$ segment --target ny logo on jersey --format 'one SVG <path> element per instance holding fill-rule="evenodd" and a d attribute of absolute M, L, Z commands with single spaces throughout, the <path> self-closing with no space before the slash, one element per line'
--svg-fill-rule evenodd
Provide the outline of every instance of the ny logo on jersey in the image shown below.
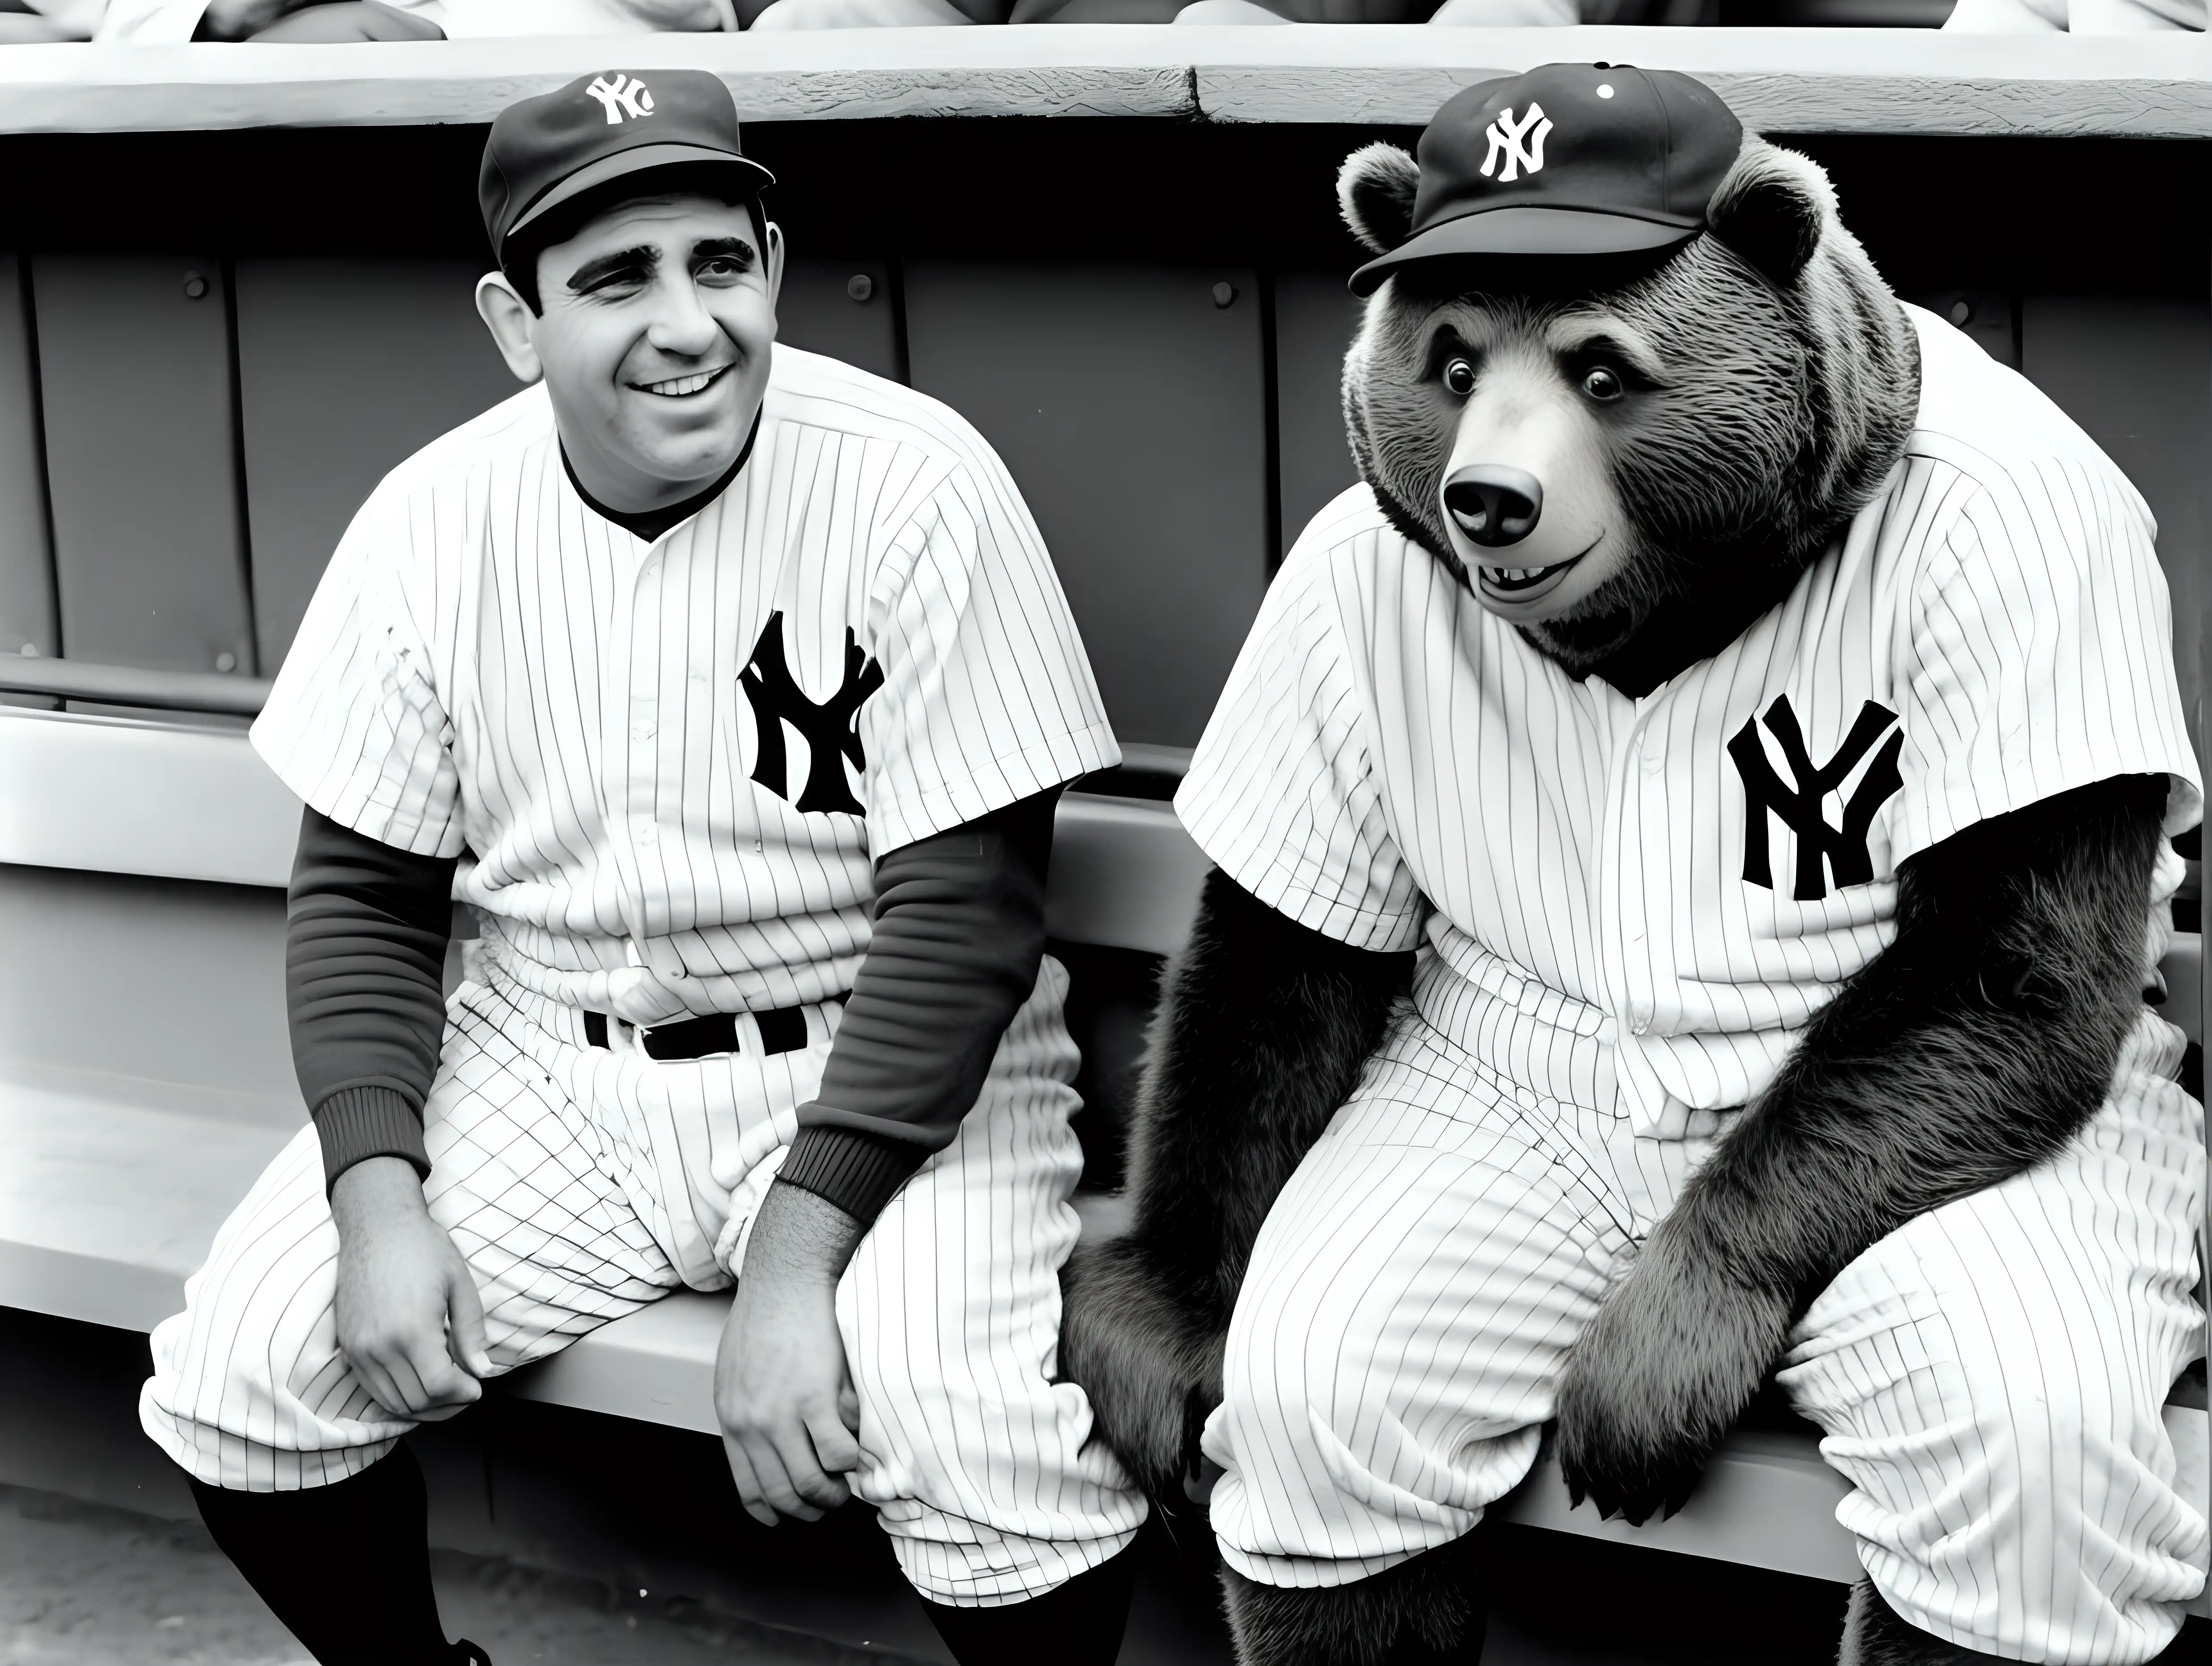
<path fill-rule="evenodd" d="M 1555 125 L 1533 101 L 1516 124 L 1510 106 L 1485 131 L 1489 147 L 1480 173 L 1486 178 L 1492 178 L 1503 155 L 1504 169 L 1496 176 L 1500 183 L 1513 184 L 1522 171 L 1533 176 L 1544 167 L 1544 142 Z"/>
<path fill-rule="evenodd" d="M 1794 897 L 1800 902 L 1821 900 L 1827 893 L 1823 860 L 1838 889 L 1871 882 L 1874 874 L 1867 836 L 1878 808 L 1903 786 L 1898 762 L 1904 741 L 1901 727 L 1891 733 L 1844 805 L 1841 829 L 1828 826 L 1822 814 L 1822 800 L 1839 789 L 1852 771 L 1899 720 L 1897 714 L 1870 700 L 1864 702 L 1848 737 L 1828 763 L 1816 768 L 1810 759 L 1796 715 L 1784 696 L 1771 704 L 1763 719 L 1789 765 L 1796 784 L 1784 784 L 1772 767 L 1759 737 L 1757 721 L 1748 720 L 1728 745 L 1746 791 L 1744 882 L 1773 889 L 1769 854 L 1769 812 L 1779 817 L 1797 836 Z"/>
<path fill-rule="evenodd" d="M 650 114 L 655 105 L 652 95 L 643 82 L 617 71 L 611 82 L 605 75 L 595 76 L 585 89 L 587 95 L 598 100 L 605 109 L 607 125 L 619 125 L 627 119 L 636 119 Z"/>
<path fill-rule="evenodd" d="M 830 699 L 818 704 L 810 700 L 793 678 L 786 655 L 782 612 L 772 613 L 739 681 L 752 708 L 757 733 L 757 758 L 750 778 L 805 813 L 832 812 L 866 814 L 844 775 L 847 761 L 858 771 L 866 766 L 858 727 L 859 708 L 884 683 L 884 671 L 859 648 L 852 627 L 845 629 L 843 683 Z M 794 800 L 788 788 L 787 750 L 783 727 L 787 722 L 804 739 L 808 755 L 805 783 Z"/>

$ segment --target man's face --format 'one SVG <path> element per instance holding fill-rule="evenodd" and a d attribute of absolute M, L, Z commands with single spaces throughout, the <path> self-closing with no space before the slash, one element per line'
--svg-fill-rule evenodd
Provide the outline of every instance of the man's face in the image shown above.
<path fill-rule="evenodd" d="M 568 459 L 586 489 L 612 508 L 635 513 L 679 501 L 727 469 L 743 444 L 759 410 L 769 375 L 781 269 L 781 237 L 771 226 L 766 250 L 748 210 L 702 196 L 673 195 L 626 202 L 591 222 L 572 239 L 543 251 L 538 265 L 541 314 L 521 320 L 548 388 Z"/>

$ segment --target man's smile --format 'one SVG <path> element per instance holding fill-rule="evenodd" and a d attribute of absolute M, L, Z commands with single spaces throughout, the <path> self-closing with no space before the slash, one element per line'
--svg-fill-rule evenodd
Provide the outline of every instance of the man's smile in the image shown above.
<path fill-rule="evenodd" d="M 659 397 L 678 398 L 694 397 L 708 388 L 735 366 L 733 362 L 718 367 L 709 371 L 700 372 L 656 382 L 629 384 L 634 389 Z"/>

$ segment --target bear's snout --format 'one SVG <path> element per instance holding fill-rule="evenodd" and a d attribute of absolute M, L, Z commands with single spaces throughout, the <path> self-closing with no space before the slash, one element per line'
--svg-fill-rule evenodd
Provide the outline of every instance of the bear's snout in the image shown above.
<path fill-rule="evenodd" d="M 1538 478 L 1525 471 L 1499 465 L 1474 465 L 1457 470 L 1447 479 L 1443 492 L 1443 503 L 1462 532 L 1480 546 L 1495 548 L 1511 545 L 1530 536 L 1541 515 L 1543 489 Z"/>

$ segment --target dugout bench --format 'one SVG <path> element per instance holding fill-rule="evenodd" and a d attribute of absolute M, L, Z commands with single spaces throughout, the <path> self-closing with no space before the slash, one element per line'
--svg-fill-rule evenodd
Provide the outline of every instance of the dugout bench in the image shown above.
<path fill-rule="evenodd" d="M 1707 76 L 1760 129 L 1813 150 L 1838 175 L 1848 217 L 1893 280 L 2051 392 L 2140 483 L 2157 511 L 2193 720 L 2211 602 L 2203 461 L 2212 435 L 2211 208 L 2201 188 L 2212 125 L 2212 57 L 2203 40 L 1975 40 L 1886 31 L 1264 29 L 926 30 L 622 43 L 625 64 L 707 64 L 731 78 L 796 251 L 782 308 L 787 338 L 915 384 L 969 415 L 1006 458 L 1052 547 L 1129 761 L 1063 800 L 1048 908 L 1085 1056 L 1086 1231 L 1115 1228 L 1118 1133 L 1154 968 L 1184 935 L 1204 866 L 1164 801 L 1284 547 L 1351 475 L 1335 402 L 1336 366 L 1354 319 L 1327 184 L 1345 152 L 1378 133 L 1404 141 L 1447 93 L 1486 72 L 1569 56 L 1679 67 Z M 574 41 L 360 48 L 0 49 L 0 1304 L 138 1331 L 173 1310 L 218 1222 L 303 1116 L 283 1027 L 283 898 L 298 810 L 242 736 L 345 520 L 385 467 L 511 389 L 467 303 L 482 258 L 469 191 L 483 122 L 505 101 L 598 65 Z M 1801 1425 L 1739 1430 L 1683 1514 L 1639 1530 L 1571 1511 L 1549 1462 L 1505 1506 L 1522 1523 L 1842 1581 L 1857 1566 L 1832 1511 L 1843 1488 Z M 723 1298 L 682 1295 L 619 1322 L 507 1383 L 515 1396 L 711 1433 L 708 1383 Z M 94 218 L 72 185 L 89 168 L 127 169 L 148 185 L 128 224 Z M 2168 1408 L 2182 1463 L 2203 1499 L 2208 1459 L 2202 1371 Z M 2189 932 L 2168 962 L 2169 1013 L 2202 1042 L 2201 938 Z M 2042 204 L 2096 199 L 2122 232 L 2094 247 L 2045 233 Z"/>

